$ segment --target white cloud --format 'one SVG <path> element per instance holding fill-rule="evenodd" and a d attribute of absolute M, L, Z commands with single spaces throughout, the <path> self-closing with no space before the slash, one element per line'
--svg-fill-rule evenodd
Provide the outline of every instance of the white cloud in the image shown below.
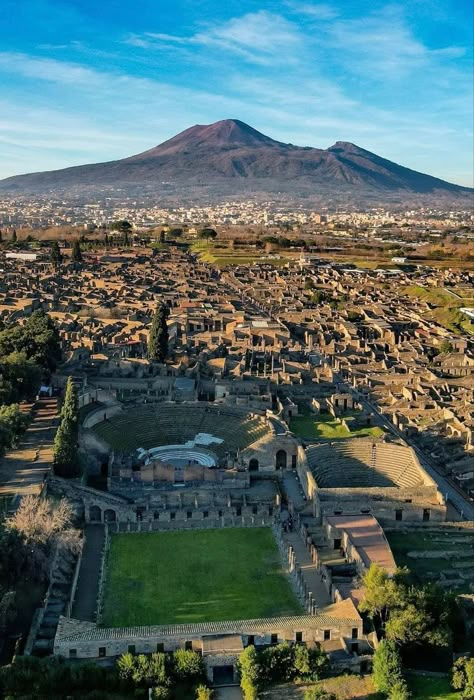
<path fill-rule="evenodd" d="M 163 33 L 148 32 L 142 35 L 131 35 L 125 39 L 125 43 L 138 47 L 148 49 L 165 44 L 184 45 L 191 45 L 217 49 L 225 54 L 236 54 L 248 62 L 263 65 L 268 65 L 277 62 L 293 62 L 296 56 L 295 51 L 304 41 L 304 36 L 300 31 L 297 25 L 280 15 L 269 12 L 265 10 L 246 14 L 223 23 L 210 25 L 204 29 L 189 36 L 180 36 Z"/>
<path fill-rule="evenodd" d="M 339 59 L 350 72 L 367 75 L 374 79 L 393 80 L 403 79 L 408 75 L 422 69 L 427 69 L 439 59 L 456 58 L 464 54 L 464 48 L 455 46 L 449 46 L 437 49 L 430 49 L 414 35 L 412 28 L 406 23 L 400 9 L 395 6 L 388 6 L 369 15 L 353 19 L 340 19 L 322 27 L 322 46 L 333 51 L 333 56 Z"/>

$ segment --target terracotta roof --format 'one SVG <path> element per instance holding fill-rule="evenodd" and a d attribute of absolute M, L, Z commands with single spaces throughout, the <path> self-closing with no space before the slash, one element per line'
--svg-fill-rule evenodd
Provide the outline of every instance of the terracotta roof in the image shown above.
<path fill-rule="evenodd" d="M 96 623 L 82 621 L 61 616 L 58 625 L 55 642 L 98 641 L 138 638 L 148 638 L 154 636 L 172 636 L 226 634 L 265 633 L 272 629 L 284 629 L 297 630 L 358 625 L 361 620 L 360 616 L 351 600 L 347 600 L 319 609 L 315 615 L 308 615 L 228 621 L 147 626 L 116 628 L 99 627 Z"/>

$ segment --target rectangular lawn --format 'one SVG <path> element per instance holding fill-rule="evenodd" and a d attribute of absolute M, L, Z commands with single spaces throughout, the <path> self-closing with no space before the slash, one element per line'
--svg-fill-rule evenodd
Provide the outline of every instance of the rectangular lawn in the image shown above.
<path fill-rule="evenodd" d="M 282 567 L 279 553 L 270 528 L 209 529 L 210 530 L 112 534 L 106 572 L 102 625 L 111 627 L 244 619 L 284 615 L 301 614 L 301 610 Z"/>

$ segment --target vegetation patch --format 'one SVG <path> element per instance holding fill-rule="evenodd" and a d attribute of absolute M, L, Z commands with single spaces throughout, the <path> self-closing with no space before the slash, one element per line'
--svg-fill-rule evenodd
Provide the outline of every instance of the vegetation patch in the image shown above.
<path fill-rule="evenodd" d="M 247 529 L 238 528 L 185 532 L 112 534 L 105 585 L 103 624 L 108 627 L 232 620 L 298 614 L 301 610 L 283 571 L 277 547 L 270 528 Z"/>
<path fill-rule="evenodd" d="M 458 592 L 470 592 L 469 584 L 474 574 L 474 546 L 472 533 L 461 530 L 443 530 L 439 528 L 431 528 L 420 531 L 386 531 L 386 535 L 398 567 L 407 567 L 410 571 L 410 576 L 414 584 L 435 583 L 444 578 L 449 588 Z"/>
<path fill-rule="evenodd" d="M 290 422 L 290 429 L 294 434 L 304 438 L 322 440 L 329 440 L 342 439 L 354 437 L 378 437 L 382 435 L 384 431 L 379 426 L 355 427 L 349 431 L 340 421 L 334 419 L 331 414 L 312 414 L 308 413 L 292 418 Z M 344 417 L 350 422 L 354 416 L 348 415 Z"/>
<path fill-rule="evenodd" d="M 461 700 L 460 693 L 453 691 L 450 685 L 449 677 L 429 677 L 420 675 L 408 674 L 407 678 L 409 690 L 412 692 L 412 700 Z"/>

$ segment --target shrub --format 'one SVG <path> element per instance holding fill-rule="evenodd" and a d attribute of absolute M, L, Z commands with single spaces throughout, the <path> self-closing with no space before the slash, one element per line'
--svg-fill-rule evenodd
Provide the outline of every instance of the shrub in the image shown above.
<path fill-rule="evenodd" d="M 307 689 L 304 694 L 304 700 L 336 700 L 336 696 L 334 694 L 326 692 L 323 688 L 318 686 Z"/>
<path fill-rule="evenodd" d="M 204 668 L 202 659 L 195 651 L 179 649 L 173 653 L 174 669 L 174 674 L 178 680 L 188 681 L 192 680 L 196 681 L 204 677 Z"/>
<path fill-rule="evenodd" d="M 452 677 L 452 685 L 454 689 L 461 691 L 461 697 L 468 699 L 474 697 L 474 658 L 461 657 L 453 664 Z"/>
<path fill-rule="evenodd" d="M 213 696 L 213 691 L 209 688 L 206 686 L 201 684 L 197 687 L 197 691 L 196 700 L 211 700 Z"/>

